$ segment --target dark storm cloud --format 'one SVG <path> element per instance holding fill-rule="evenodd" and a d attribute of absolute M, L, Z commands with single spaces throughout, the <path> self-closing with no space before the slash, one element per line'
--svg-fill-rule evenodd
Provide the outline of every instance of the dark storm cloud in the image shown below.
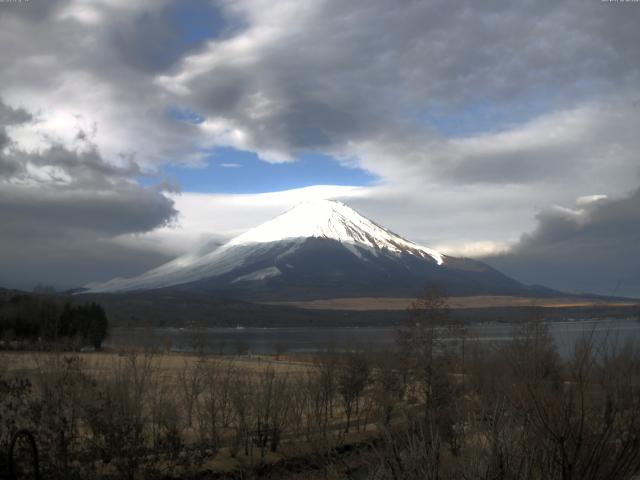
<path fill-rule="evenodd" d="M 0 127 L 4 127 L 9 125 L 13 125 L 26 122 L 32 120 L 32 115 L 31 115 L 23 109 L 14 109 L 4 104 L 0 98 Z"/>
<path fill-rule="evenodd" d="M 83 190 L 39 186 L 35 188 L 30 187 L 3 185 L 0 207 L 0 220 L 6 229 L 18 236 L 27 237 L 33 235 L 39 238 L 55 235 L 57 230 L 65 231 L 75 229 L 93 233 L 97 236 L 147 232 L 170 221 L 176 213 L 173 207 L 173 202 L 152 189 L 146 189 L 133 185 L 121 185 L 105 191 Z"/>
<path fill-rule="evenodd" d="M 4 104 L 0 97 L 0 179 L 18 174 L 23 171 L 23 165 L 15 159 L 8 155 L 4 150 L 10 146 L 11 141 L 6 131 L 6 127 L 27 122 L 33 118 L 24 109 L 14 109 Z"/>
<path fill-rule="evenodd" d="M 109 240 L 115 236 L 134 233 L 143 233 L 169 223 L 176 214 L 172 201 L 153 189 L 144 189 L 134 185 L 121 185 L 108 190 L 83 190 L 59 188 L 44 186 L 12 186 L 4 184 L 0 189 L 0 223 L 3 229 L 0 238 L 0 285 L 19 286 L 25 288 L 42 281 L 53 285 L 67 287 L 78 286 L 98 278 L 105 280 L 113 276 L 139 273 L 166 260 L 166 255 L 113 244 Z"/>
<path fill-rule="evenodd" d="M 42 152 L 32 153 L 14 152 L 13 157 L 22 163 L 42 167 L 51 166 L 69 176 L 69 183 L 85 188 L 102 188 L 112 185 L 114 179 L 124 179 L 141 174 L 140 168 L 132 158 L 125 158 L 122 166 L 116 165 L 106 162 L 94 148 L 78 152 L 72 152 L 60 145 L 54 145 Z"/>
<path fill-rule="evenodd" d="M 304 150 L 323 150 L 345 155 L 363 153 L 353 149 L 353 144 L 376 142 L 377 160 L 362 159 L 367 168 L 386 173 L 385 162 L 403 167 L 404 159 L 381 154 L 397 130 L 411 139 L 404 142 L 402 157 L 416 154 L 425 156 L 423 174 L 433 174 L 430 141 L 437 137 L 422 114 L 433 109 L 455 112 L 486 102 L 509 108 L 524 108 L 534 102 L 545 102 L 555 109 L 570 108 L 595 96 L 625 91 L 637 84 L 640 66 L 634 45 L 640 42 L 639 28 L 640 9 L 612 8 L 599 2 L 436 2 L 388 1 L 316 2 L 274 5 L 272 14 L 260 12 L 265 5 L 261 0 L 234 2 L 232 11 L 251 20 L 242 40 L 213 42 L 207 52 L 184 64 L 175 77 L 165 77 L 167 87 L 188 88 L 185 98 L 193 108 L 209 117 L 228 121 L 230 128 L 241 128 L 250 147 L 264 151 L 266 159 L 273 150 L 292 157 Z M 557 153 L 541 151 L 516 163 L 508 156 L 476 157 L 474 168 L 458 171 L 455 157 L 450 171 L 443 165 L 445 176 L 465 183 L 476 174 L 481 180 L 504 177 L 508 180 L 527 178 L 527 170 L 536 168 L 535 164 Z M 505 175 L 505 168 L 515 164 L 524 173 Z"/>
<path fill-rule="evenodd" d="M 155 251 L 125 247 L 98 239 L 92 234 L 85 234 L 72 230 L 66 232 L 59 230 L 53 234 L 45 233 L 36 238 L 4 238 L 0 252 L 0 285 L 9 287 L 29 290 L 39 283 L 55 286 L 60 289 L 80 287 L 90 281 L 106 281 L 115 277 L 136 275 L 143 271 L 153 268 L 169 260 L 167 256 Z"/>
<path fill-rule="evenodd" d="M 105 191 L 83 191 L 59 189 L 40 186 L 36 188 L 2 185 L 0 192 L 0 223 L 3 229 L 0 238 L 0 284 L 28 288 L 40 282 L 68 288 L 82 285 L 90 280 L 100 278 L 105 280 L 113 276 L 135 274 L 165 261 L 167 257 L 156 252 L 127 248 L 112 243 L 108 240 L 116 235 L 145 232 L 167 223 L 176 213 L 170 200 L 154 191 L 132 186 Z"/>
<path fill-rule="evenodd" d="M 538 214 L 538 227 L 532 232 L 524 235 L 510 253 L 485 259 L 492 265 L 525 282 L 542 284 L 569 291 L 595 292 L 640 297 L 640 189 L 625 197 L 611 200 L 603 199 L 582 205 L 578 204 L 574 210 L 554 208 Z"/>
<path fill-rule="evenodd" d="M 177 214 L 172 201 L 161 193 L 166 186 L 144 188 L 129 180 L 134 175 L 140 174 L 140 169 L 133 160 L 124 161 L 121 166 L 107 163 L 92 145 L 84 145 L 84 150 L 72 151 L 60 145 L 54 145 L 41 152 L 25 152 L 7 140 L 4 149 L 0 149 L 0 226 L 0 284 L 27 287 L 41 281 L 69 287 L 76 281 L 81 284 L 119 266 L 122 272 L 148 268 L 151 263 L 165 258 L 157 253 L 136 254 L 121 247 L 109 243 L 108 239 L 118 235 L 147 232 L 169 223 Z M 5 133 L 6 126 L 30 122 L 33 117 L 25 111 L 12 109 L 0 102 L 0 133 Z"/>
<path fill-rule="evenodd" d="M 226 30 L 226 24 L 218 9 L 212 4 L 198 0 L 182 0 L 178 2 L 173 2 L 162 5 L 155 9 L 150 8 L 136 13 L 108 27 L 107 37 L 117 53 L 127 64 L 151 73 L 163 71 L 169 68 L 185 55 L 200 47 L 207 40 L 213 38 Z"/>
<path fill-rule="evenodd" d="M 0 15 L 15 16 L 21 18 L 27 19 L 34 22 L 42 22 L 48 20 L 64 6 L 69 4 L 71 0 L 31 0 L 33 1 L 13 2 L 2 2 L 6 4 L 1 6 Z"/>
<path fill-rule="evenodd" d="M 4 177 L 14 177 L 24 173 L 24 165 L 21 163 L 15 160 L 15 158 L 0 153 L 0 179 Z M 9 140 L 5 133 L 0 129 L 0 149 L 3 148 L 3 144 L 7 144 Z"/>

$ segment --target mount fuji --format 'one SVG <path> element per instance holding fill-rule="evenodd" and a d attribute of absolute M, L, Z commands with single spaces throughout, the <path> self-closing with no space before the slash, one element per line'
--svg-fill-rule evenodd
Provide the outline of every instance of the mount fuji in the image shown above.
<path fill-rule="evenodd" d="M 117 278 L 107 282 L 88 284 L 84 293 L 110 293 L 165 289 L 221 294 L 253 300 L 281 300 L 373 296 L 387 297 L 416 295 L 428 283 L 440 284 L 450 295 L 541 295 L 543 288 L 526 286 L 479 261 L 448 256 L 405 239 L 359 214 L 347 205 L 336 201 L 322 200 L 300 204 L 279 216 L 236 237 L 220 247 L 208 252 L 184 255 L 139 276 L 131 278 Z"/>

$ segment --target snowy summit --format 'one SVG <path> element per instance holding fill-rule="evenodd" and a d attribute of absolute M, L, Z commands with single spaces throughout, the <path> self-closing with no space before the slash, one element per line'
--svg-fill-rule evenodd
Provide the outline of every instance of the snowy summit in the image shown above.
<path fill-rule="evenodd" d="M 319 200 L 302 203 L 277 217 L 231 240 L 227 245 L 246 245 L 254 243 L 276 242 L 290 239 L 311 238 L 324 238 L 336 240 L 348 247 L 357 247 L 369 249 L 373 252 L 385 249 L 391 252 L 404 252 L 420 256 L 430 256 L 439 264 L 443 263 L 442 255 L 434 250 L 419 245 L 404 239 L 396 234 L 376 224 L 341 202 L 329 200 Z M 360 255 L 356 248 L 351 248 L 353 254 Z"/>

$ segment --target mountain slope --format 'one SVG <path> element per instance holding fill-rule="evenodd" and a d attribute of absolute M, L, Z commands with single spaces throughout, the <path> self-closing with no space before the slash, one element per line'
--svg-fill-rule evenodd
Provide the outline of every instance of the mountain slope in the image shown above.
<path fill-rule="evenodd" d="M 436 251 L 407 240 L 364 217 L 342 203 L 324 200 L 301 204 L 270 221 L 246 232 L 213 251 L 182 256 L 137 277 L 87 285 L 88 292 L 116 292 L 170 288 L 190 291 L 213 292 L 254 299 L 290 299 L 329 298 L 355 296 L 383 296 L 414 295 L 428 282 L 441 284 L 453 295 L 501 294 L 506 295 L 533 295 L 534 291 L 481 262 L 445 256 Z"/>

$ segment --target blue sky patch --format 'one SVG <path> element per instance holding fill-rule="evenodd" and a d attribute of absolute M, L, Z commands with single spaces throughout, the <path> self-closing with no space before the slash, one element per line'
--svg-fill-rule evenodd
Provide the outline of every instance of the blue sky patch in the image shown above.
<path fill-rule="evenodd" d="M 184 122 L 188 123 L 197 124 L 204 122 L 205 118 L 197 113 L 187 108 L 183 107 L 176 107 L 174 106 L 167 109 L 167 115 L 171 118 L 175 120 Z"/>
<path fill-rule="evenodd" d="M 198 44 L 207 39 L 216 37 L 225 24 L 218 11 L 211 3 L 200 0 L 182 0 L 170 6 L 167 12 L 168 16 L 172 21 L 180 35 L 181 40 L 184 44 L 191 45 Z"/>
<path fill-rule="evenodd" d="M 161 177 L 173 183 L 179 184 L 184 192 L 215 193 L 260 193 L 285 190 L 323 184 L 332 185 L 365 186 L 376 182 L 378 178 L 362 169 L 346 167 L 331 157 L 318 154 L 303 155 L 298 161 L 284 164 L 270 164 L 259 159 L 256 154 L 227 147 L 216 149 L 208 156 L 206 166 L 198 167 L 172 165 L 164 168 Z M 156 179 L 140 179 L 143 184 L 155 183 Z"/>

